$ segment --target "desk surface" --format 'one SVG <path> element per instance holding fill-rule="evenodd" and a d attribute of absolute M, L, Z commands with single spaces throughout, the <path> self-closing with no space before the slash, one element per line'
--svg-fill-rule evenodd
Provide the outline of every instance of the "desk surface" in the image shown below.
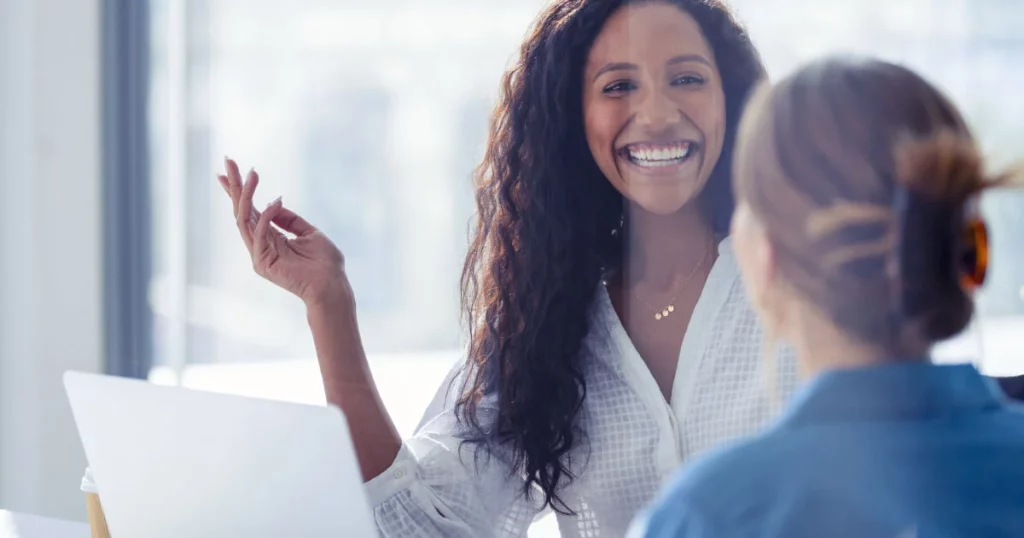
<path fill-rule="evenodd" d="M 0 510 L 0 538 L 89 538 L 90 532 L 88 525 L 83 523 L 63 521 L 28 515 L 9 512 L 4 510 Z"/>

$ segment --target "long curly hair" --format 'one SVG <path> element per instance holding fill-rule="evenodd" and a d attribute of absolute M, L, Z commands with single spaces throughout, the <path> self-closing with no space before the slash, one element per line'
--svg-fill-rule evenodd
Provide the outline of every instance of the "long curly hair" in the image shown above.
<path fill-rule="evenodd" d="M 722 154 L 699 200 L 716 232 L 726 233 L 734 204 L 730 180 L 731 152 L 742 107 L 755 84 L 765 75 L 763 65 L 746 32 L 719 0 L 555 0 L 541 13 L 522 46 L 517 62 L 505 73 L 492 119 L 485 156 L 475 173 L 477 220 L 461 278 L 463 312 L 469 330 L 469 346 L 462 387 L 454 409 L 461 423 L 470 425 L 465 440 L 492 454 L 505 454 L 512 472 L 526 477 L 524 494 L 540 489 L 545 504 L 564 515 L 573 511 L 559 498 L 558 490 L 574 478 L 568 460 L 585 436 L 577 421 L 586 393 L 582 345 L 589 328 L 588 315 L 603 275 L 622 266 L 624 200 L 600 172 L 585 140 L 582 101 L 583 70 L 590 48 L 609 17 L 624 5 L 659 1 L 679 7 L 696 20 L 715 55 L 725 92 L 727 129 Z"/>

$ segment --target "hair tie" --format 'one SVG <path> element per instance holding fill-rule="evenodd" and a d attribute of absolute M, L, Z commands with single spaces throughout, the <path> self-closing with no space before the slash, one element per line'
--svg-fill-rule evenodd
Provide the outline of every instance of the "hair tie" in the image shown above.
<path fill-rule="evenodd" d="M 957 203 L 931 198 L 899 184 L 895 192 L 893 208 L 898 226 L 895 251 L 898 285 L 892 306 L 893 312 L 904 319 L 915 317 L 929 308 L 932 293 L 953 286 L 970 293 L 982 286 L 987 276 L 990 253 L 990 247 L 987 227 L 983 220 L 971 214 L 969 202 Z"/>
<path fill-rule="evenodd" d="M 974 217 L 968 220 L 963 232 L 964 238 L 962 255 L 960 256 L 961 286 L 965 291 L 972 292 L 981 287 L 984 283 L 987 275 L 989 260 L 989 236 L 987 226 L 981 218 Z"/>

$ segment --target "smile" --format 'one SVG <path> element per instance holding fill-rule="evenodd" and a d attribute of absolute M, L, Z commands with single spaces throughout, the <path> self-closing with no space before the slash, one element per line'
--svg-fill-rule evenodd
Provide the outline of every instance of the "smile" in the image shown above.
<path fill-rule="evenodd" d="M 647 168 L 661 168 L 681 164 L 697 153 L 700 145 L 694 141 L 678 140 L 672 142 L 659 144 L 645 143 L 628 144 L 619 151 L 620 155 L 635 165 Z"/>

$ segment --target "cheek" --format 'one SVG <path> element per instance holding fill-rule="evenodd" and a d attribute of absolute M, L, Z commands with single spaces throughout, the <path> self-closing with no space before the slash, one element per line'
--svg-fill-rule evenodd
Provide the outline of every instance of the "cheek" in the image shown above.
<path fill-rule="evenodd" d="M 585 117 L 585 124 L 586 136 L 589 144 L 596 150 L 604 150 L 606 153 L 610 148 L 615 134 L 614 125 L 613 110 L 609 110 L 609 106 L 590 106 Z"/>
<path fill-rule="evenodd" d="M 716 88 L 686 96 L 685 100 L 680 104 L 681 108 L 694 122 L 701 131 L 705 138 L 706 152 L 706 157 L 716 159 L 720 154 L 724 139 L 726 127 L 726 115 L 724 94 L 720 86 Z"/>
<path fill-rule="evenodd" d="M 610 178 L 617 175 L 615 165 L 614 146 L 616 137 L 623 123 L 621 107 L 614 103 L 595 101 L 589 102 L 584 100 L 584 122 L 585 134 L 588 146 L 597 164 L 604 174 Z"/>
<path fill-rule="evenodd" d="M 716 92 L 712 94 L 712 98 L 707 107 L 707 116 L 705 119 L 705 131 L 709 139 L 707 142 L 716 157 L 720 156 L 727 127 L 726 122 L 726 111 L 724 95 L 719 87 Z"/>

